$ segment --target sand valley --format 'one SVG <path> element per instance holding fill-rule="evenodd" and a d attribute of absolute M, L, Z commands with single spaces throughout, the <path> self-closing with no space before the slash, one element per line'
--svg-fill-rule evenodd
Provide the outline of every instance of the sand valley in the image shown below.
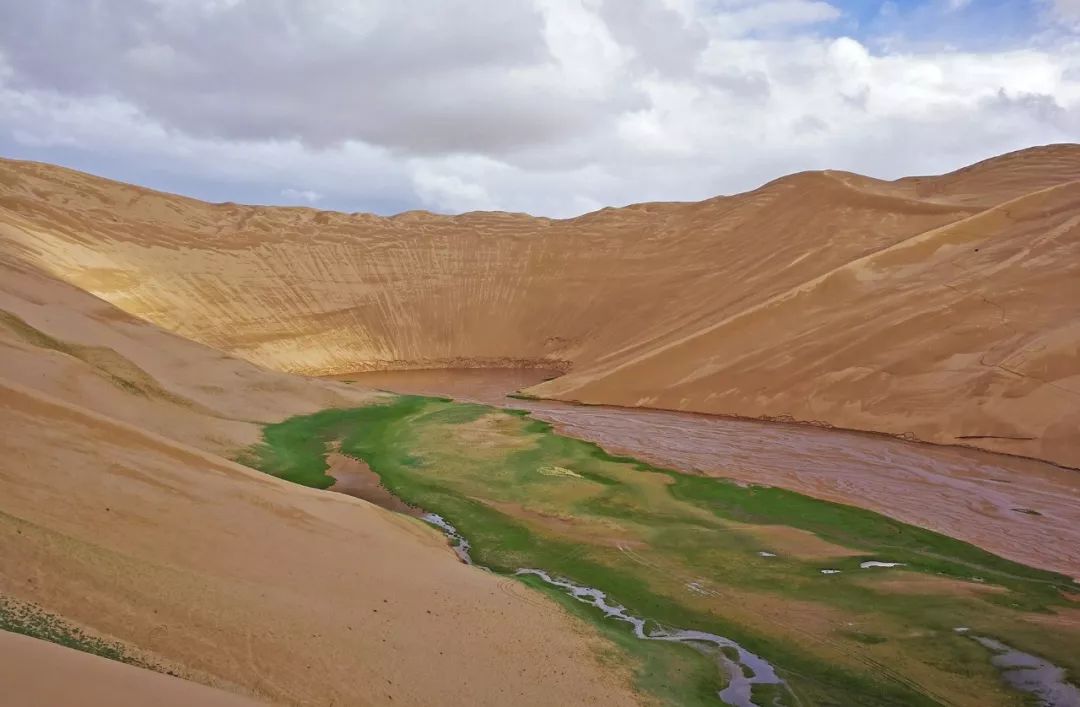
<path fill-rule="evenodd" d="M 0 159 L 0 655 L 0 680 L 21 705 L 73 699 L 50 676 L 77 675 L 85 704 L 309 705 L 971 705 L 1080 705 L 1080 145 L 1055 145 L 1011 153 L 948 174 L 884 181 L 834 170 L 787 175 L 749 192 L 692 203 L 645 203 L 560 220 L 497 212 L 379 216 L 195 201 L 44 164 Z"/>

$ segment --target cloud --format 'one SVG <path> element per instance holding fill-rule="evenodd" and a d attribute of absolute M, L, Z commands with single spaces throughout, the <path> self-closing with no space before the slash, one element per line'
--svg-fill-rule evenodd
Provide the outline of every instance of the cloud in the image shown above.
<path fill-rule="evenodd" d="M 1080 0 L 1047 0 L 1052 15 L 1054 19 L 1063 25 L 1070 27 L 1076 31 L 1080 31 Z"/>
<path fill-rule="evenodd" d="M 809 25 L 836 20 L 842 16 L 841 11 L 832 4 L 819 0 L 725 0 L 720 4 L 726 11 L 719 14 L 712 20 L 714 25 L 729 34 L 743 34 L 753 31 Z"/>
<path fill-rule="evenodd" d="M 291 202 L 302 201 L 312 205 L 324 199 L 324 195 L 318 192 L 308 189 L 301 190 L 293 188 L 284 188 L 280 193 L 283 198 Z"/>
<path fill-rule="evenodd" d="M 197 185 L 197 194 L 219 201 L 254 192 L 262 200 L 355 210 L 423 207 L 441 211 L 502 208 L 564 217 L 603 205 L 665 199 L 695 199 L 752 188 L 783 173 L 815 168 L 849 169 L 884 177 L 948 170 L 994 154 L 1035 144 L 1075 139 L 1080 117 L 1080 41 L 1065 28 L 1080 18 L 1077 0 L 1041 0 L 1060 28 L 1011 49 L 931 49 L 842 34 L 854 21 L 841 4 L 812 0 L 369 0 L 129 0 L 123 3 L 40 0 L 0 5 L 0 147 L 28 157 L 78 153 L 81 163 L 122 178 L 129 175 Z M 942 13 L 948 0 L 928 0 Z"/>
<path fill-rule="evenodd" d="M 232 139 L 295 139 L 318 148 L 356 139 L 407 153 L 477 152 L 498 153 L 588 130 L 603 112 L 633 99 L 614 79 L 621 63 L 622 47 L 605 37 L 605 24 L 578 1 L 548 0 L 539 3 L 403 0 L 306 0 L 240 0 L 190 3 L 171 0 L 134 0 L 121 4 L 42 0 L 31 3 L 9 3 L 0 12 L 0 43 L 23 85 L 48 86 L 72 95 L 119 95 L 159 123 L 200 137 Z"/>

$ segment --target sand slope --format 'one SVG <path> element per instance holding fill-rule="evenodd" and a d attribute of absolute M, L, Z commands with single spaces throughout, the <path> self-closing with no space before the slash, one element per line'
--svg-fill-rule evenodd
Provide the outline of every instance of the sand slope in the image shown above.
<path fill-rule="evenodd" d="M 750 417 L 782 416 L 848 427 L 899 432 L 942 443 L 966 442 L 993 449 L 1080 465 L 1080 182 L 1072 182 L 1018 198 L 961 221 L 925 233 L 852 262 L 695 333 L 607 369 L 593 369 L 533 388 L 534 392 L 595 402 L 723 412 Z"/>
<path fill-rule="evenodd" d="M 472 213 L 450 218 L 416 211 L 389 218 L 306 209 L 212 205 L 33 163 L 0 162 L 0 258 L 46 272 L 185 337 L 275 369 L 320 374 L 375 368 L 554 365 L 574 372 L 533 392 L 565 399 L 757 416 L 788 416 L 945 442 L 960 442 L 1080 466 L 1080 438 L 1072 392 L 1080 370 L 1074 290 L 1077 205 L 1067 184 L 1080 178 L 1080 145 L 1062 145 L 1017 152 L 946 175 L 885 182 L 844 172 L 802 173 L 776 180 L 752 192 L 690 204 L 643 204 L 559 221 L 505 213 Z M 952 224 L 959 230 L 935 237 L 944 246 L 915 248 L 918 238 Z M 902 252 L 912 260 L 896 265 L 884 254 Z"/>
<path fill-rule="evenodd" d="M 240 696 L 147 670 L 134 667 L 24 636 L 0 631 L 0 682 L 4 687 L 4 700 L 8 704 L 24 707 L 55 707 L 59 705 L 77 705 L 81 707 L 144 707 L 151 704 L 157 707 L 189 707 L 193 705 L 208 707 L 251 707 L 261 703 Z"/>
<path fill-rule="evenodd" d="M 417 521 L 346 496 L 298 487 L 12 384 L 0 383 L 0 413 L 3 492 L 0 506 L 0 594 L 35 602 L 66 618 L 133 645 L 203 681 L 233 686 L 257 697 L 293 704 L 428 704 L 549 704 L 552 698 L 575 704 L 635 703 L 622 673 L 600 667 L 596 652 L 603 646 L 556 606 L 507 581 L 458 563 L 440 536 Z"/>
<path fill-rule="evenodd" d="M 64 283 L 0 265 L 0 596 L 30 602 L 201 682 L 280 704 L 410 704 L 635 704 L 628 673 L 601 663 L 600 652 L 613 650 L 580 622 L 524 587 L 459 563 L 441 535 L 426 525 L 347 496 L 296 486 L 248 469 L 221 456 L 258 438 L 256 420 L 272 420 L 323 407 L 371 402 L 375 395 L 339 384 L 274 373 L 164 332 Z M 188 704 L 228 704 L 226 697 L 94 660 L 47 651 L 42 666 L 75 672 L 94 684 L 86 700 L 107 700 L 120 688 L 130 702 L 148 690 Z M 50 703 L 60 685 L 42 685 L 40 671 L 20 671 L 4 683 L 4 694 Z M 0 651 L 26 653 L 1 634 Z"/>

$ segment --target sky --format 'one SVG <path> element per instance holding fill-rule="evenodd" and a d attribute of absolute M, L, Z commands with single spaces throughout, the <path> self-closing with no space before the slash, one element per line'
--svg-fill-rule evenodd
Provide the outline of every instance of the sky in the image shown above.
<path fill-rule="evenodd" d="M 293 205 L 388 214 L 419 208 L 445 213 L 498 209 L 561 217 L 642 201 L 696 200 L 748 190 L 784 174 L 813 169 L 844 169 L 882 178 L 941 173 L 1002 153 L 1041 144 L 1080 141 L 1080 0 L 33 0 L 0 0 L 0 156 L 57 163 L 100 175 L 212 201 Z"/>

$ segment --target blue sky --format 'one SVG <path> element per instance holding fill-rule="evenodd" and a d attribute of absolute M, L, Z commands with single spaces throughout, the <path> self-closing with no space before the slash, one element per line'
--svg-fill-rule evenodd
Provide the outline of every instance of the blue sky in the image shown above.
<path fill-rule="evenodd" d="M 1027 45 L 1037 34 L 1046 29 L 1046 23 L 1040 19 L 1042 13 L 1039 5 L 1029 0 L 975 0 L 951 2 L 944 0 L 894 0 L 885 4 L 874 0 L 849 0 L 836 3 L 837 7 L 855 22 L 854 26 L 839 24 L 856 38 L 866 40 L 873 46 L 883 37 L 896 36 L 913 45 L 922 43 L 971 50 L 998 50 Z"/>
<path fill-rule="evenodd" d="M 295 204 L 352 211 L 509 209 L 558 216 L 640 201 L 702 198 L 749 189 L 785 173 L 807 169 L 844 168 L 884 178 L 951 170 L 1011 149 L 1080 139 L 1080 0 L 442 0 L 146 0 L 115 3 L 41 0 L 0 5 L 0 155 L 51 162 L 213 201 Z"/>

